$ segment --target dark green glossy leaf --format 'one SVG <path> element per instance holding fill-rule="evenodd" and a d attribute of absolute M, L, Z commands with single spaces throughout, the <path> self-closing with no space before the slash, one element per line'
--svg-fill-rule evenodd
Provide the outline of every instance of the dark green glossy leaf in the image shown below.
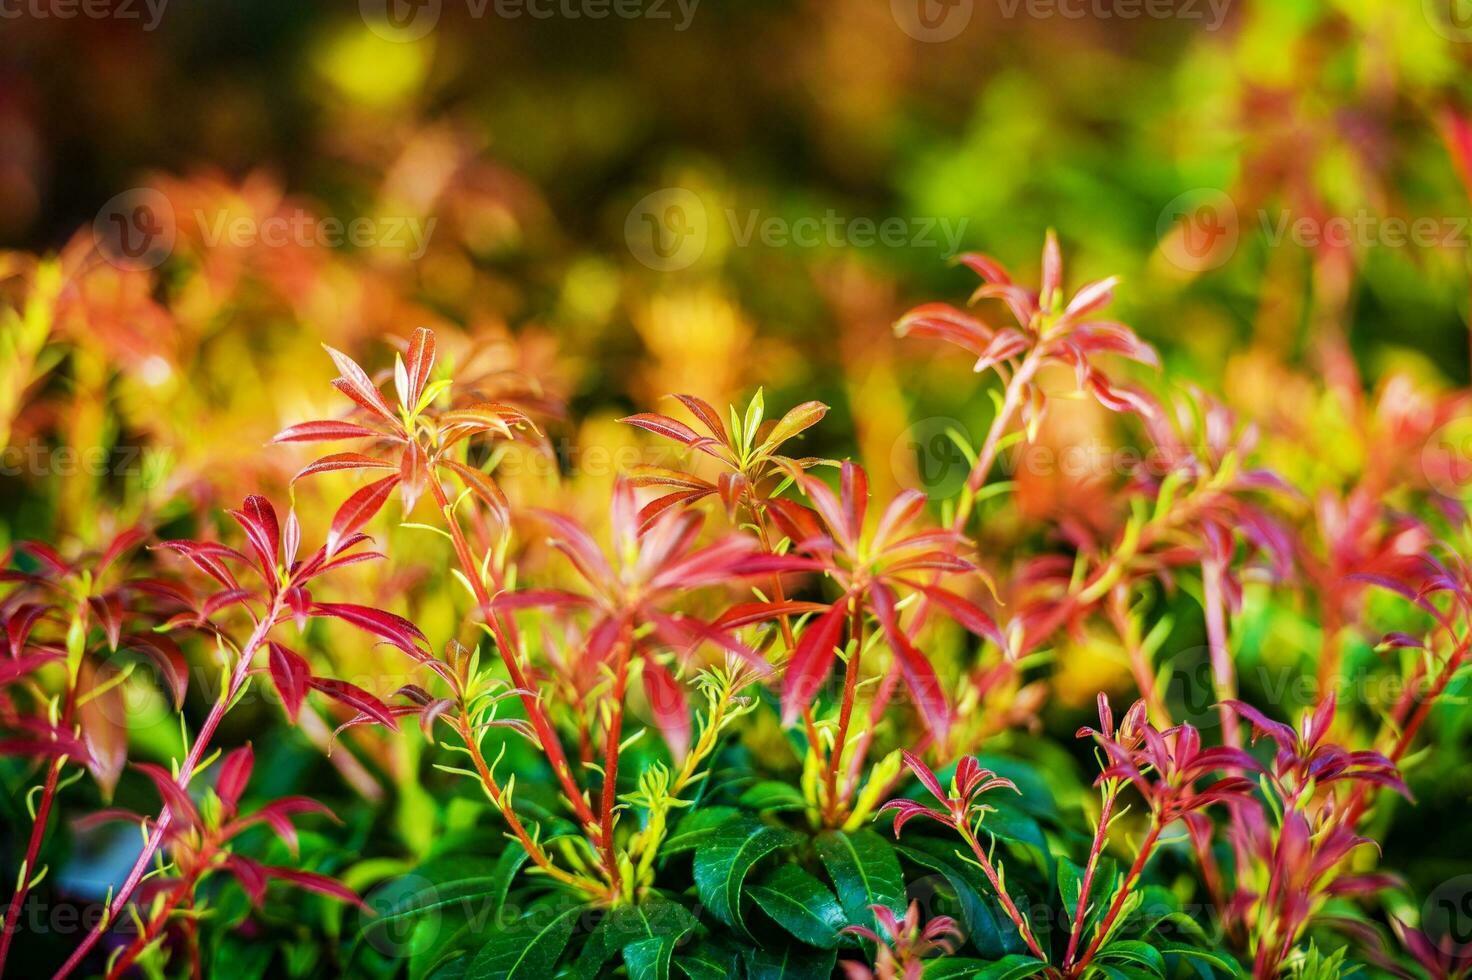
<path fill-rule="evenodd" d="M 778 849 L 796 843 L 797 835 L 791 832 L 767 826 L 750 817 L 740 817 L 721 825 L 716 832 L 702 843 L 696 853 L 694 864 L 694 879 L 701 900 L 714 916 L 744 933 L 745 929 L 740 910 L 740 901 L 747 874 L 756 863 Z"/>
<path fill-rule="evenodd" d="M 676 824 L 671 834 L 660 847 L 661 857 L 695 849 L 715 834 L 719 827 L 737 816 L 740 811 L 733 807 L 717 806 L 698 809 L 690 812 Z"/>
<path fill-rule="evenodd" d="M 471 962 L 466 973 L 467 980 L 546 980 L 553 975 L 557 963 L 570 938 L 577 919 L 587 910 L 581 906 L 562 907 L 544 906 L 535 908 L 520 920 L 505 927 L 483 946 Z"/>
<path fill-rule="evenodd" d="M 790 783 L 773 781 L 763 781 L 756 784 L 744 792 L 739 800 L 743 807 L 762 812 L 776 812 L 805 809 L 806 803 L 800 790 Z"/>
<path fill-rule="evenodd" d="M 957 958 L 942 958 L 926 963 L 923 973 L 924 980 L 960 980 L 964 977 L 973 980 L 1020 980 L 1040 974 L 1047 965 L 1033 957 L 1021 955 L 1009 955 L 999 960 L 991 961 Z"/>
<path fill-rule="evenodd" d="M 1119 940 L 1110 943 L 1102 948 L 1097 955 L 1097 961 L 1129 964 L 1143 969 L 1157 977 L 1165 973 L 1165 963 L 1162 954 L 1149 944 L 1136 940 Z"/>
<path fill-rule="evenodd" d="M 786 864 L 777 867 L 759 883 L 750 887 L 747 892 L 763 911 L 796 938 L 807 944 L 825 949 L 836 947 L 840 938 L 839 932 L 847 923 L 844 911 L 831 891 L 820 881 L 796 865 Z"/>
<path fill-rule="evenodd" d="M 912 863 L 942 875 L 956 895 L 960 908 L 960 919 L 972 943 L 983 956 L 995 959 L 1011 953 L 1022 953 L 1026 947 L 1014 925 L 998 911 L 994 911 L 996 901 L 989 884 L 980 870 L 962 859 L 956 842 L 915 835 L 909 835 L 897 848 Z"/>
<path fill-rule="evenodd" d="M 600 975 L 605 965 L 620 951 L 635 943 L 651 939 L 670 938 L 677 941 L 696 926 L 696 918 L 680 904 L 658 895 L 652 895 L 637 905 L 617 907 L 605 915 L 584 945 L 575 965 L 577 975 L 584 978 L 593 978 Z"/>
<path fill-rule="evenodd" d="M 820 951 L 794 946 L 779 949 L 769 950 L 750 948 L 744 951 L 744 959 L 748 980 L 814 980 L 831 976 L 836 960 L 835 951 Z"/>
<path fill-rule="evenodd" d="M 875 921 L 869 906 L 882 905 L 895 911 L 896 915 L 903 917 L 906 907 L 905 883 L 898 859 L 892 846 L 871 829 L 854 832 L 827 831 L 815 838 L 817 852 L 836 888 L 839 901 L 849 922 L 874 927 Z"/>
<path fill-rule="evenodd" d="M 512 844 L 494 861 L 479 857 L 435 858 L 372 894 L 371 905 L 378 914 L 365 920 L 362 932 L 366 939 L 380 941 L 397 929 L 403 929 L 408 921 L 454 909 L 487 922 L 493 921 L 504 902 L 512 880 L 527 859 L 527 853 L 518 845 Z"/>

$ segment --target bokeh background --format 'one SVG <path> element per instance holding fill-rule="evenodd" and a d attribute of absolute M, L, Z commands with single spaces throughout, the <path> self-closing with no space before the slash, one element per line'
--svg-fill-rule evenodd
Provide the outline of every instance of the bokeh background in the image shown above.
<path fill-rule="evenodd" d="M 1371 405 L 1396 418 L 1469 381 L 1468 311 L 1472 156 L 1472 5 L 1463 0 L 702 0 L 437 0 L 306 4 L 284 0 L 134 0 L 87 6 L 27 0 L 0 9 L 0 547 L 22 536 L 88 543 L 139 520 L 171 531 L 259 489 L 282 499 L 304 452 L 264 446 L 283 425 L 337 411 L 324 341 L 383 369 L 390 340 L 431 325 L 458 371 L 483 376 L 515 370 L 535 379 L 555 456 L 508 459 L 505 476 L 524 495 L 593 512 L 619 468 L 665 459 L 617 418 L 678 390 L 741 405 L 759 385 L 774 410 L 814 397 L 833 406 L 808 451 L 864 460 L 880 497 L 902 484 L 952 494 L 967 469 L 945 432 L 984 433 L 992 401 L 964 357 L 892 336 L 895 317 L 920 300 L 964 300 L 974 278 L 949 261 L 957 249 L 991 252 L 1031 284 L 1047 228 L 1062 239 L 1070 286 L 1114 273 L 1124 278 L 1113 313 L 1162 350 L 1166 377 L 1217 392 L 1266 434 L 1263 455 L 1298 486 L 1339 492 L 1392 448 L 1414 458 L 1424 448 L 1363 421 Z M 1027 517 L 1109 525 L 1110 501 L 1056 475 L 1020 471 L 1018 504 L 981 529 L 982 545 L 1017 546 Z M 1445 781 L 1386 845 L 1430 889 L 1450 867 L 1425 840 L 1466 795 L 1468 775 L 1433 764 Z M 455 630 L 454 590 L 364 569 L 363 585 L 441 637 Z M 1118 658 L 1068 659 L 1050 689 L 1064 711 L 1081 712 L 1099 686 L 1129 687 Z M 1242 642 L 1288 663 L 1317 648 L 1313 622 L 1264 615 Z M 1053 412 L 1041 438 L 1057 445 L 1113 440 L 1114 420 L 1084 402 Z M 391 655 L 326 643 L 345 675 L 390 691 Z M 306 523 L 323 518 L 351 484 L 331 477 L 297 496 Z M 354 793 L 383 794 L 373 775 L 346 752 L 332 762 Z M 177 732 L 163 723 L 141 737 L 166 759 Z M 358 746 L 374 773 L 396 764 L 385 747 Z M 404 818 L 399 831 L 420 847 L 429 825 Z M 400 783 L 400 816 L 424 805 Z M 260 738 L 326 740 L 322 730 Z"/>

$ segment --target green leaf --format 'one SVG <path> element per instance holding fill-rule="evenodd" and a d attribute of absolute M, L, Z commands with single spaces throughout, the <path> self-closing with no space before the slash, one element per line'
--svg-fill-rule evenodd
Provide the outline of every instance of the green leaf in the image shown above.
<path fill-rule="evenodd" d="M 805 950 L 795 946 L 790 946 L 784 949 L 768 950 L 749 948 L 743 952 L 748 980 L 811 980 L 829 977 L 832 973 L 836 960 L 836 954 L 833 950 L 823 951 Z"/>
<path fill-rule="evenodd" d="M 702 843 L 696 854 L 693 872 L 697 890 L 702 901 L 718 919 L 745 933 L 740 908 L 742 890 L 747 874 L 756 863 L 779 848 L 792 845 L 799 837 L 792 832 L 767 826 L 750 817 L 740 817 L 724 824 Z"/>
<path fill-rule="evenodd" d="M 757 783 L 740 796 L 740 804 L 747 809 L 768 812 L 776 812 L 805 809 L 806 803 L 799 788 L 788 783 L 773 781 L 763 781 Z"/>
<path fill-rule="evenodd" d="M 482 947 L 471 963 L 466 973 L 467 980 L 546 980 L 553 975 L 557 963 L 570 938 L 577 919 L 586 909 L 582 906 L 572 906 L 557 912 L 552 909 L 534 907 L 527 916 L 500 932 Z"/>
<path fill-rule="evenodd" d="M 1017 954 L 1007 956 L 993 962 L 972 959 L 948 958 L 933 960 L 926 964 L 923 973 L 924 980 L 958 980 L 963 977 L 973 980 L 1019 980 L 1035 976 L 1044 970 L 1048 965 L 1031 956 Z"/>
<path fill-rule="evenodd" d="M 405 921 L 426 917 L 452 908 L 461 910 L 474 919 L 493 921 L 503 904 L 511 882 L 529 856 L 519 844 L 510 844 L 495 861 L 472 856 L 442 857 L 429 861 L 382 889 L 373 896 L 373 903 L 378 914 L 365 922 L 361 934 L 371 941 L 393 927 L 400 927 Z"/>
<path fill-rule="evenodd" d="M 1026 950 L 1025 944 L 1010 921 L 1002 922 L 992 910 L 995 899 L 988 883 L 979 869 L 963 860 L 954 842 L 911 834 L 897 848 L 909 861 L 942 875 L 955 892 L 960 908 L 960 917 L 974 946 L 983 956 L 996 958 Z"/>
<path fill-rule="evenodd" d="M 1205 963 L 1235 977 L 1243 975 L 1243 969 L 1233 958 L 1218 951 L 1175 942 L 1159 942 L 1153 945 L 1167 957 L 1174 956 Z"/>
<path fill-rule="evenodd" d="M 714 941 L 702 940 L 687 951 L 682 951 L 675 961 L 675 965 L 691 980 L 724 980 L 736 974 L 736 953 Z"/>
<path fill-rule="evenodd" d="M 828 831 L 821 834 L 814 840 L 818 854 L 837 889 L 838 898 L 850 923 L 874 927 L 875 921 L 870 905 L 883 905 L 893 910 L 902 918 L 907 905 L 904 880 L 898 859 L 891 845 L 872 830 L 864 829 L 856 832 Z"/>
<path fill-rule="evenodd" d="M 1131 964 L 1142 968 L 1157 976 L 1162 976 L 1165 972 L 1165 962 L 1161 953 L 1148 943 L 1136 940 L 1121 940 L 1109 944 L 1102 948 L 1097 955 L 1098 960 L 1104 962 L 1115 962 Z"/>
<path fill-rule="evenodd" d="M 681 937 L 672 935 L 642 939 L 630 944 L 624 948 L 624 960 L 630 980 L 669 980 L 674 949 Z"/>
<path fill-rule="evenodd" d="M 716 833 L 721 826 L 741 812 L 737 808 L 726 806 L 713 806 L 690 812 L 678 822 L 671 834 L 660 847 L 660 855 L 665 856 L 699 848 Z"/>
<path fill-rule="evenodd" d="M 796 938 L 810 945 L 826 949 L 836 947 L 840 938 L 839 932 L 847 923 L 843 910 L 831 891 L 815 877 L 793 863 L 779 866 L 760 883 L 751 887 L 748 892 L 764 912 Z"/>
<path fill-rule="evenodd" d="M 590 979 L 601 975 L 604 965 L 621 949 L 626 953 L 630 945 L 648 940 L 670 938 L 676 942 L 696 926 L 698 920 L 681 905 L 656 894 L 649 897 L 639 904 L 620 906 L 608 912 L 593 931 L 576 962 L 575 971 L 579 977 Z"/>

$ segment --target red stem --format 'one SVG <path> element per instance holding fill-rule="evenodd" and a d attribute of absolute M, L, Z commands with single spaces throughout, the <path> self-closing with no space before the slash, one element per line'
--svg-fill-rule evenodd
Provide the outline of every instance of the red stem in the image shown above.
<path fill-rule="evenodd" d="M 1064 961 L 1065 970 L 1071 967 L 1083 929 L 1093 880 L 1101 857 L 1114 804 L 1117 797 L 1117 788 L 1111 784 L 1104 792 L 1099 821 L 1094 837 L 1082 881 L 1072 929 Z"/>
<path fill-rule="evenodd" d="M 851 605 L 849 636 L 853 649 L 846 665 L 844 686 L 837 732 L 834 745 L 830 756 L 826 780 L 827 788 L 826 810 L 830 820 L 836 821 L 841 813 L 841 802 L 838 793 L 838 772 L 841 764 L 856 697 L 863 643 L 863 604 L 857 594 L 849 597 Z"/>
<path fill-rule="evenodd" d="M 280 615 L 286 589 L 280 589 L 266 613 L 258 622 L 248 641 L 230 678 L 226 694 L 213 705 L 180 770 L 176 783 L 182 789 L 187 789 L 200 762 L 222 718 L 235 699 L 248 676 L 252 659 Z M 97 923 L 54 976 L 52 980 L 62 980 L 78 966 L 118 917 L 144 875 L 162 843 L 164 835 L 172 821 L 172 811 L 165 805 L 155 822 L 153 832 L 112 902 L 104 919 Z"/>
<path fill-rule="evenodd" d="M 4 968 L 13 937 L 18 926 L 19 916 L 30 889 L 30 883 L 35 873 L 35 866 L 44 838 L 49 815 L 63 762 L 60 757 L 51 762 L 30 836 L 24 862 L 24 873 L 20 880 L 5 917 L 3 931 L 0 937 L 0 976 L 3 976 Z"/>
<path fill-rule="evenodd" d="M 628 626 L 623 627 L 615 670 L 614 690 L 611 709 L 612 715 L 606 735 L 604 765 L 604 780 L 601 792 L 601 833 L 604 858 L 613 892 L 617 895 L 621 878 L 614 841 L 614 811 L 617 792 L 617 783 L 624 701 L 629 661 L 633 643 Z"/>
<path fill-rule="evenodd" d="M 153 939 L 157 936 L 171 914 L 185 895 L 191 893 L 193 883 L 187 888 L 182 882 L 169 896 L 165 903 L 109 970 L 105 980 L 117 980 L 136 959 Z"/>
<path fill-rule="evenodd" d="M 1134 862 L 1128 872 L 1106 916 L 1096 931 L 1094 937 L 1086 951 L 1070 975 L 1074 976 L 1081 975 L 1089 964 L 1113 926 L 1126 900 L 1135 881 L 1139 878 L 1147 861 L 1153 850 L 1161 830 L 1159 822 L 1152 819 L 1151 826 Z"/>
<path fill-rule="evenodd" d="M 1033 955 L 1042 962 L 1047 963 L 1049 958 L 1044 954 L 1034 936 L 1030 927 L 1007 892 L 989 858 L 970 828 L 962 824 L 958 828 L 972 850 L 1004 909 Z"/>
<path fill-rule="evenodd" d="M 1202 562 L 1203 596 L 1215 693 L 1222 725 L 1224 742 L 1231 747 L 1240 748 L 1242 744 L 1239 722 L 1235 712 L 1220 702 L 1236 697 L 1236 676 L 1228 645 L 1223 584 L 1224 567 L 1215 559 L 1208 559 Z"/>
<path fill-rule="evenodd" d="M 596 826 L 598 822 L 576 782 L 562 747 L 540 702 L 527 683 L 526 676 L 516 658 L 516 648 L 511 642 L 497 612 L 493 610 L 490 597 L 481 578 L 480 570 L 471 553 L 463 532 L 453 515 L 449 499 L 438 478 L 428 480 L 431 491 L 443 514 L 463 572 L 471 584 L 476 599 L 495 637 L 499 653 L 514 687 L 524 692 L 519 697 L 530 722 L 574 812 L 584 824 Z"/>

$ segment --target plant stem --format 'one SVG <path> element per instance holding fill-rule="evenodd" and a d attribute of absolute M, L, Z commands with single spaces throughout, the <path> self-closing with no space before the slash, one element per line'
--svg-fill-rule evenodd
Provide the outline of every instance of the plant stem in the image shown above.
<path fill-rule="evenodd" d="M 617 793 L 617 783 L 624 703 L 629 661 L 634 641 L 626 623 L 622 629 L 615 669 L 615 677 L 610 719 L 606 736 L 604 762 L 604 779 L 601 791 L 601 834 L 607 872 L 614 892 L 618 892 L 622 880 L 614 840 L 614 811 Z"/>
<path fill-rule="evenodd" d="M 221 720 L 248 677 L 252 659 L 281 614 L 286 589 L 280 589 L 267 612 L 258 622 L 241 653 L 223 696 L 213 705 L 187 755 L 175 782 L 182 789 L 187 789 Z M 162 843 L 164 835 L 172 821 L 172 811 L 165 804 L 154 824 L 154 830 L 101 920 L 90 931 L 54 976 L 52 980 L 62 980 L 78 966 L 118 916 L 138 885 Z"/>
<path fill-rule="evenodd" d="M 1105 917 L 1097 929 L 1093 939 L 1078 963 L 1074 966 L 1070 976 L 1080 976 L 1088 966 L 1111 930 L 1134 884 L 1139 878 L 1162 830 L 1158 819 L 1152 818 L 1151 826 L 1132 865 L 1124 879 Z"/>
<path fill-rule="evenodd" d="M 1216 559 L 1210 558 L 1202 562 L 1203 597 L 1213 676 L 1214 693 L 1217 700 L 1225 744 L 1238 749 L 1243 745 L 1239 723 L 1236 713 L 1220 702 L 1235 698 L 1237 693 L 1235 671 L 1228 645 L 1223 584 L 1224 570 L 1222 563 Z"/>
<path fill-rule="evenodd" d="M 468 749 L 483 787 L 515 835 L 534 863 L 552 878 L 585 891 L 594 891 L 590 882 L 573 875 L 553 864 L 543 848 L 532 838 L 510 805 L 503 803 L 503 790 L 492 774 L 468 719 L 461 715 L 457 726 L 460 735 Z"/>
<path fill-rule="evenodd" d="M 1101 807 L 1101 812 L 1082 880 L 1071 933 L 1064 961 L 1064 970 L 1068 970 L 1072 965 L 1083 930 L 1093 881 L 1102 853 L 1119 787 L 1112 781 L 1105 785 Z"/>
<path fill-rule="evenodd" d="M 1033 934 L 1030 926 L 1009 895 L 990 859 L 969 826 L 963 823 L 957 828 L 970 847 L 984 873 L 988 879 L 1005 911 L 1034 957 L 1045 963 L 1048 959 Z"/>
<path fill-rule="evenodd" d="M 864 637 L 862 601 L 856 594 L 849 597 L 851 608 L 849 635 L 853 648 L 846 665 L 845 679 L 835 742 L 828 761 L 826 780 L 827 789 L 825 807 L 830 821 L 836 821 L 842 814 L 841 806 L 846 800 L 839 799 L 838 776 L 844 753 L 856 695 Z"/>
<path fill-rule="evenodd" d="M 434 477 L 428 481 L 432 493 L 443 515 L 463 572 L 471 584 L 477 602 L 496 639 L 498 650 L 514 688 L 521 690 L 520 700 L 545 754 L 563 788 L 567 801 L 584 825 L 597 825 L 597 821 L 573 775 L 565 754 L 539 699 L 531 690 L 498 613 L 492 608 L 491 599 L 458 521 L 454 516 L 448 496 L 438 478 Z"/>
<path fill-rule="evenodd" d="M 168 918 L 192 888 L 186 888 L 182 882 L 169 895 L 164 904 L 145 926 L 138 936 L 108 970 L 105 980 L 115 980 L 127 970 L 150 943 L 156 939 Z"/>

